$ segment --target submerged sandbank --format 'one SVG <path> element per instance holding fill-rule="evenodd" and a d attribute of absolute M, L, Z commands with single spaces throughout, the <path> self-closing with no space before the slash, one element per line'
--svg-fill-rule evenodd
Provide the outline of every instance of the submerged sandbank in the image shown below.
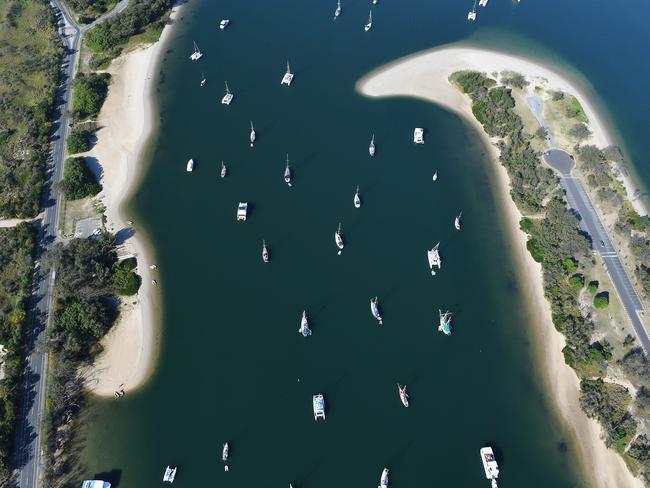
<path fill-rule="evenodd" d="M 154 80 L 161 56 L 172 28 L 171 24 L 182 5 L 177 5 L 171 10 L 170 25 L 165 26 L 158 42 L 123 55 L 112 62 L 108 70 L 112 77 L 108 95 L 99 115 L 96 146 L 87 155 L 97 159 L 102 169 L 102 192 L 100 196 L 105 208 L 107 230 L 126 237 L 120 245 L 119 255 L 136 255 L 142 284 L 136 297 L 126 297 L 120 308 L 120 316 L 111 330 L 101 342 L 104 350 L 96 359 L 94 366 L 85 372 L 90 390 L 99 396 L 112 396 L 119 388 L 127 392 L 141 386 L 150 376 L 153 370 L 159 344 L 158 323 L 160 319 L 157 304 L 159 299 L 152 283 L 156 272 L 149 267 L 153 264 L 152 254 L 137 226 L 131 226 L 122 208 L 135 190 L 142 172 L 143 158 L 147 143 L 156 126 L 156 115 Z"/>
<path fill-rule="evenodd" d="M 409 96 L 433 102 L 459 114 L 477 130 L 489 151 L 498 183 L 498 192 L 515 249 L 515 258 L 521 272 L 520 283 L 529 305 L 529 315 L 542 345 L 543 373 L 554 400 L 563 418 L 575 434 L 585 467 L 585 471 L 595 486 L 603 488 L 643 487 L 643 483 L 629 472 L 622 458 L 614 451 L 607 448 L 601 438 L 601 429 L 597 422 L 586 417 L 579 404 L 579 382 L 575 373 L 563 360 L 564 337 L 553 327 L 550 306 L 544 295 L 541 265 L 533 260 L 526 247 L 527 236 L 518 228 L 522 215 L 510 197 L 510 181 L 506 170 L 498 161 L 499 152 L 472 113 L 470 99 L 454 87 L 448 80 L 451 73 L 462 70 L 473 70 L 489 74 L 507 71 L 522 73 L 531 84 L 572 94 L 579 100 L 589 120 L 595 144 L 602 147 L 612 144 L 612 140 L 592 104 L 570 80 L 550 68 L 513 55 L 462 45 L 454 45 L 419 53 L 393 62 L 370 73 L 357 83 L 357 90 L 370 97 Z M 635 207 L 642 214 L 648 213 L 638 200 Z M 626 187 L 630 193 L 631 183 L 626 180 Z"/>

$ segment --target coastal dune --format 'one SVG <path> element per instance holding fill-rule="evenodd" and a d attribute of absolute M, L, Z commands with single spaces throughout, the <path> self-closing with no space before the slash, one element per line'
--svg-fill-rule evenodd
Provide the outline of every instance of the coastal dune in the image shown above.
<path fill-rule="evenodd" d="M 109 92 L 98 118 L 97 143 L 87 155 L 97 159 L 102 169 L 102 190 L 100 197 L 105 208 L 106 228 L 118 236 L 119 254 L 123 256 L 136 256 L 138 264 L 138 273 L 142 278 L 142 284 L 136 297 L 125 297 L 118 320 L 101 342 L 104 351 L 97 357 L 93 366 L 84 372 L 89 390 L 100 396 L 113 396 L 117 390 L 132 391 L 146 382 L 153 370 L 158 348 L 158 323 L 160 319 L 156 306 L 158 298 L 152 283 L 156 272 L 149 267 L 153 264 L 150 250 L 137 228 L 137 223 L 133 226 L 125 215 L 123 207 L 136 188 L 142 172 L 143 154 L 155 126 L 156 109 L 154 105 L 155 90 L 153 82 L 165 44 L 171 30 L 171 25 L 166 25 L 158 42 L 127 53 L 114 60 L 107 71 L 112 75 Z M 181 6 L 177 5 L 171 12 L 170 23 L 174 20 Z"/>
<path fill-rule="evenodd" d="M 511 236 L 516 262 L 520 270 L 520 285 L 527 299 L 529 319 L 539 340 L 543 376 L 553 400 L 566 424 L 575 435 L 586 473 L 593 485 L 602 488 L 641 488 L 644 483 L 632 476 L 620 455 L 606 447 L 601 437 L 601 429 L 597 422 L 586 417 L 579 404 L 579 381 L 575 373 L 563 360 L 564 337 L 553 328 L 550 306 L 544 295 L 541 265 L 533 260 L 526 247 L 526 236 L 519 228 L 521 214 L 509 196 L 510 184 L 507 172 L 498 160 L 499 152 L 473 115 L 470 100 L 449 82 L 449 76 L 456 71 L 472 70 L 490 74 L 508 71 L 522 74 L 534 85 L 567 92 L 575 95 L 584 109 L 593 133 L 593 142 L 602 148 L 613 143 L 611 138 L 593 106 L 577 86 L 564 76 L 546 66 L 509 54 L 462 45 L 450 45 L 403 58 L 370 73 L 357 83 L 357 90 L 369 97 L 391 97 L 408 96 L 436 103 L 458 114 L 472 126 L 482 138 L 490 156 L 497 183 L 496 188 L 504 212 L 505 224 Z M 631 185 L 626 181 L 629 193 Z"/>

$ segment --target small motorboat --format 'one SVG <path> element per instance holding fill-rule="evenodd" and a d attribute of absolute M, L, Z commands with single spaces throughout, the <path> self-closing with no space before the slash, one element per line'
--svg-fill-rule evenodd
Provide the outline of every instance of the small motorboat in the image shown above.
<path fill-rule="evenodd" d="M 369 153 L 372 158 L 375 154 L 376 149 L 374 141 L 374 135 L 373 133 L 369 146 Z"/>
<path fill-rule="evenodd" d="M 234 93 L 233 95 L 229 90 L 229 87 L 226 80 L 225 83 L 226 93 L 223 97 L 221 103 L 225 105 L 230 105 L 234 97 Z"/>
<path fill-rule="evenodd" d="M 409 407 L 409 398 L 408 394 L 406 390 L 406 386 L 401 386 L 398 382 L 398 386 L 399 396 L 403 405 L 406 407 Z"/>
<path fill-rule="evenodd" d="M 264 263 L 268 263 L 269 261 L 269 255 L 267 247 L 264 240 L 263 241 L 262 258 Z"/>
<path fill-rule="evenodd" d="M 302 335 L 303 337 L 307 337 L 311 335 L 312 333 L 311 329 L 309 327 L 308 320 L 306 315 L 306 311 L 304 309 L 302 316 L 299 331 Z"/>
<path fill-rule="evenodd" d="M 448 336 L 450 336 L 452 331 L 451 326 L 451 322 L 452 312 L 439 310 L 439 325 L 438 330 Z"/>
<path fill-rule="evenodd" d="M 337 1 L 337 6 L 334 13 L 334 20 L 335 20 L 340 16 L 342 12 L 340 0 Z"/>
<path fill-rule="evenodd" d="M 340 222 L 337 229 L 335 233 L 335 242 L 339 250 L 337 255 L 341 255 L 342 251 L 344 247 L 344 242 L 342 237 L 341 224 Z"/>
<path fill-rule="evenodd" d="M 222 460 L 223 462 L 227 462 L 229 455 L 229 446 L 228 442 L 227 442 L 223 444 L 222 455 Z"/>
<path fill-rule="evenodd" d="M 359 194 L 359 186 L 357 186 L 356 191 L 354 197 L 354 207 L 356 208 L 360 208 L 361 204 L 361 200 Z"/>
<path fill-rule="evenodd" d="M 227 173 L 227 169 L 222 159 L 222 164 L 221 168 L 220 175 L 221 178 L 225 178 L 225 177 Z"/>
<path fill-rule="evenodd" d="M 163 482 L 166 482 L 173 483 L 177 472 L 177 467 L 175 466 L 173 467 L 168 465 L 165 470 L 163 478 Z"/>
<path fill-rule="evenodd" d="M 454 222 L 454 226 L 456 230 L 461 230 L 461 221 L 460 221 L 462 214 L 462 212 L 460 212 L 455 218 Z"/>
<path fill-rule="evenodd" d="M 498 488 L 497 481 L 499 474 L 499 467 L 493 452 L 492 447 L 488 446 L 480 449 L 480 453 L 485 473 L 486 478 L 491 481 L 491 488 Z"/>
<path fill-rule="evenodd" d="M 286 166 L 284 174 L 284 180 L 290 188 L 292 185 L 291 181 L 292 177 L 292 174 L 290 169 L 289 162 L 288 153 L 287 155 Z"/>
<path fill-rule="evenodd" d="M 489 0 L 479 0 L 479 6 L 484 7 L 487 5 L 488 1 Z"/>
<path fill-rule="evenodd" d="M 220 21 L 219 27 L 222 31 L 223 30 L 229 25 L 230 21 L 229 19 L 224 19 Z"/>
<path fill-rule="evenodd" d="M 378 321 L 379 325 L 383 325 L 383 320 L 380 313 L 379 308 L 379 301 L 377 296 L 370 300 L 370 307 L 372 316 Z"/>
<path fill-rule="evenodd" d="M 192 172 L 194 168 L 194 163 L 193 159 L 191 159 L 187 162 L 186 167 L 186 171 L 188 172 Z"/>
<path fill-rule="evenodd" d="M 256 139 L 256 133 L 254 129 L 253 123 L 251 120 L 250 142 L 250 146 L 253 147 Z"/>
<path fill-rule="evenodd" d="M 364 29 L 365 32 L 368 32 L 372 27 L 372 11 L 370 11 L 369 16 L 369 18 L 367 24 L 365 24 Z"/>
<path fill-rule="evenodd" d="M 389 484 L 389 470 L 388 468 L 384 468 L 381 475 L 379 488 L 388 488 Z"/>
<path fill-rule="evenodd" d="M 431 249 L 432 250 L 427 251 L 427 255 L 428 261 L 432 276 L 436 276 L 435 267 L 441 270 L 441 260 L 440 255 L 438 250 L 440 242 Z"/>

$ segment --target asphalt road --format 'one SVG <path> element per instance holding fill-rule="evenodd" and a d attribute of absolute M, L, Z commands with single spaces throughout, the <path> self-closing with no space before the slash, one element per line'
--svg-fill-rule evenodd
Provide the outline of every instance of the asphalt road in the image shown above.
<path fill-rule="evenodd" d="M 575 163 L 569 154 L 559 149 L 551 149 L 544 154 L 546 162 L 561 174 L 560 184 L 565 191 L 569 206 L 579 214 L 581 228 L 591 236 L 593 249 L 600 254 L 605 264 L 617 294 L 623 305 L 634 328 L 641 345 L 647 354 L 650 353 L 650 338 L 644 324 L 644 308 L 608 234 L 602 223 L 597 211 L 585 190 L 581 180 L 570 173 Z"/>
<path fill-rule="evenodd" d="M 39 488 L 42 484 L 43 453 L 42 444 L 42 426 L 44 415 L 48 357 L 43 351 L 44 335 L 50 324 L 53 296 L 54 273 L 44 274 L 40 272 L 39 263 L 42 253 L 56 241 L 60 207 L 61 196 L 52 190 L 52 185 L 61 180 L 66 152 L 65 143 L 70 123 L 72 82 L 75 76 L 80 43 L 84 32 L 92 26 L 124 10 L 128 5 L 128 0 L 123 0 L 109 13 L 87 26 L 79 26 L 59 0 L 51 0 L 50 3 L 56 15 L 65 52 L 61 61 L 61 75 L 59 91 L 55 109 L 56 117 L 53 121 L 55 130 L 51 138 L 51 152 L 46 165 L 46 180 L 42 197 L 42 219 L 36 221 L 38 236 L 33 291 L 33 298 L 26 335 L 26 378 L 18 418 L 15 456 L 16 474 L 14 486 L 22 488 Z"/>

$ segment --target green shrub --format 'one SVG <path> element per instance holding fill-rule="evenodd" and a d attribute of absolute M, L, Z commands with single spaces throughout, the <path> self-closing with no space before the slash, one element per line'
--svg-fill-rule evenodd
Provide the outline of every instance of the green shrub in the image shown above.
<path fill-rule="evenodd" d="M 533 223 L 531 219 L 525 217 L 521 219 L 520 224 L 520 229 L 526 233 L 530 233 L 531 229 L 532 229 Z"/>
<path fill-rule="evenodd" d="M 571 286 L 577 290 L 581 290 L 584 286 L 585 280 L 583 275 L 579 274 L 575 274 L 569 278 L 569 283 Z"/>
<path fill-rule="evenodd" d="M 609 293 L 605 291 L 606 292 L 601 292 L 596 295 L 593 302 L 595 308 L 599 309 L 603 309 L 608 307 L 609 303 Z"/>
<path fill-rule="evenodd" d="M 75 81 L 73 92 L 73 110 L 78 116 L 83 117 L 94 116 L 98 114 L 103 104 L 108 92 L 108 84 L 110 79 L 110 75 L 106 73 L 93 73 L 87 76 L 81 76 Z"/>
<path fill-rule="evenodd" d="M 67 139 L 67 149 L 69 154 L 75 154 L 85 152 L 91 150 L 91 142 L 92 132 L 88 130 L 82 129 L 74 129 L 70 134 Z"/>
<path fill-rule="evenodd" d="M 568 258 L 563 261 L 563 263 L 564 267 L 569 274 L 571 274 L 575 273 L 578 269 L 578 265 L 575 259 L 573 258 Z"/>
<path fill-rule="evenodd" d="M 129 258 L 129 259 L 113 264 L 113 286 L 117 295 L 128 296 L 136 294 L 140 285 L 140 277 L 133 271 L 137 265 L 135 258 Z"/>
<path fill-rule="evenodd" d="M 599 282 L 595 280 L 591 281 L 590 281 L 587 287 L 587 290 L 591 293 L 593 294 L 597 292 L 599 286 Z"/>
<path fill-rule="evenodd" d="M 544 253 L 538 242 L 535 238 L 530 238 L 526 244 L 527 248 L 534 260 L 541 263 L 544 259 Z"/>
<path fill-rule="evenodd" d="M 64 193 L 66 198 L 70 200 L 75 200 L 95 195 L 101 191 L 101 186 L 96 182 L 95 178 L 86 165 L 84 158 L 78 157 L 74 158 L 68 158 L 65 163 L 64 170 L 64 178 L 58 186 Z"/>

